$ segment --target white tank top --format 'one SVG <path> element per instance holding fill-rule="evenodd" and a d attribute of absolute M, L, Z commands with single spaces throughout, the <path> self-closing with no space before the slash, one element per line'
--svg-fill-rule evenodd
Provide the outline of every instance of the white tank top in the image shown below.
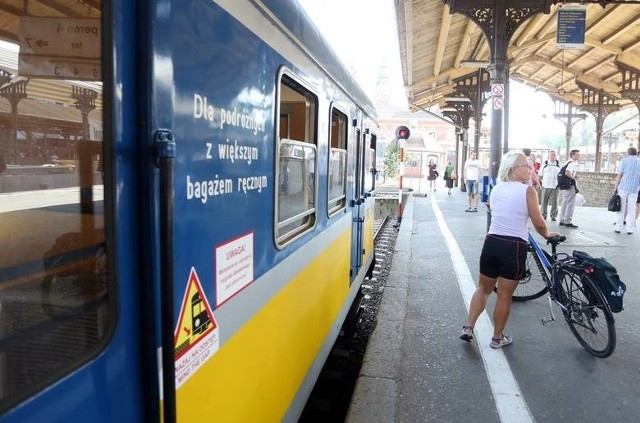
<path fill-rule="evenodd" d="M 520 182 L 510 181 L 508 182 L 501 182 L 494 187 L 490 195 L 491 221 L 489 232 L 491 234 L 518 237 L 528 242 L 528 224 L 529 216 L 527 204 L 526 193 L 528 186 Z"/>

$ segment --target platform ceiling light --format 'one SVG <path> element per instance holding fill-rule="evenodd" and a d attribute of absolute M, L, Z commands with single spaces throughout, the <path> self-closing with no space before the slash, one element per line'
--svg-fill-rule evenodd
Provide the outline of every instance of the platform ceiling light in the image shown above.
<path fill-rule="evenodd" d="M 478 61 L 466 60 L 460 62 L 460 66 L 463 67 L 486 68 L 490 65 L 488 61 Z"/>

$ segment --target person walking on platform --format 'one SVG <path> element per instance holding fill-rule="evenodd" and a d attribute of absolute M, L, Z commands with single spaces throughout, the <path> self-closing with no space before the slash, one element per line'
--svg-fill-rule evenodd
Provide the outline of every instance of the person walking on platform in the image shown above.
<path fill-rule="evenodd" d="M 547 215 L 548 205 L 550 204 L 551 208 L 550 212 L 551 220 L 555 222 L 558 214 L 558 207 L 557 200 L 558 196 L 557 183 L 557 176 L 560 169 L 559 161 L 557 159 L 556 153 L 554 150 L 550 150 L 548 159 L 545 163 L 540 172 L 540 178 L 542 186 L 542 199 L 541 212 L 544 219 L 547 219 Z"/>
<path fill-rule="evenodd" d="M 494 331 L 490 345 L 493 348 L 500 348 L 511 343 L 512 339 L 504 333 L 510 310 L 512 296 L 519 282 L 523 278 L 528 247 L 528 221 L 530 220 L 538 233 L 546 239 L 557 234 L 549 232 L 538 206 L 538 197 L 534 188 L 526 183 L 530 176 L 530 168 L 526 158 L 522 153 L 512 152 L 503 155 L 498 174 L 499 182 L 490 193 L 489 204 L 491 211 L 491 224 L 481 252 L 479 283 L 472 297 L 467 319 L 459 338 L 470 343 L 474 336 L 474 327 L 479 316 L 485 310 L 489 296 L 498 284 L 497 299 L 493 315 L 494 323 Z"/>
<path fill-rule="evenodd" d="M 615 182 L 614 188 L 614 192 L 617 192 L 621 200 L 621 210 L 617 212 L 617 221 L 614 230 L 617 234 L 621 232 L 623 224 L 626 220 L 627 226 L 627 233 L 632 235 L 635 231 L 636 223 L 636 205 L 638 197 L 638 191 L 640 187 L 640 160 L 637 155 L 637 148 L 631 147 L 627 149 L 628 156 L 621 160 Z"/>
<path fill-rule="evenodd" d="M 476 152 L 471 152 L 470 159 L 466 160 L 464 167 L 464 174 L 468 198 L 468 206 L 466 212 L 477 212 L 478 198 L 478 192 L 480 181 L 481 165 L 480 161 L 476 159 Z"/>
<path fill-rule="evenodd" d="M 427 180 L 428 178 L 429 184 L 429 190 L 433 191 L 434 193 L 436 190 L 435 184 L 438 174 L 437 170 L 437 166 L 431 158 L 428 165 L 428 170 L 429 174 Z"/>
<path fill-rule="evenodd" d="M 573 214 L 574 212 L 577 189 L 576 182 L 577 161 L 579 158 L 579 150 L 570 150 L 570 157 L 569 162 L 565 163 L 566 167 L 565 174 L 572 182 L 571 186 L 567 189 L 561 189 L 562 200 L 561 203 L 560 220 L 559 225 L 569 228 L 577 228 L 578 226 L 572 223 Z"/>
<path fill-rule="evenodd" d="M 451 161 L 449 161 L 445 169 L 443 178 L 445 181 L 446 187 L 448 190 L 448 195 L 451 195 L 451 189 L 453 188 L 453 184 L 455 180 L 455 169 Z"/>

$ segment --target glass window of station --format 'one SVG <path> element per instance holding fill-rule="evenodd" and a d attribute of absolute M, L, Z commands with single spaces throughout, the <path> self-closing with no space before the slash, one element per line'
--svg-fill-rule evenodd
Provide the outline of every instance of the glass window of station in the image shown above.
<path fill-rule="evenodd" d="M 8 409 L 24 398 L 60 378 L 95 354 L 111 322 L 110 294 L 107 283 L 107 250 L 105 242 L 104 185 L 106 166 L 103 153 L 103 84 L 101 72 L 101 0 L 88 2 L 67 2 L 64 8 L 48 8 L 45 2 L 13 2 L 17 7 L 0 7 L 0 411 Z M 74 28 L 82 28 L 82 42 L 73 39 Z"/>

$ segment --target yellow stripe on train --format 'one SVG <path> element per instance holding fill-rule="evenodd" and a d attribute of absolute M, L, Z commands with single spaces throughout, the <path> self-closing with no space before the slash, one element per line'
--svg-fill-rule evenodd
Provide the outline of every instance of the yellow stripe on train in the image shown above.
<path fill-rule="evenodd" d="M 340 236 L 307 267 L 291 281 L 244 326 L 196 373 L 177 391 L 177 414 L 179 422 L 276 422 L 283 418 L 346 300 L 349 292 L 349 280 L 351 228 Z"/>

